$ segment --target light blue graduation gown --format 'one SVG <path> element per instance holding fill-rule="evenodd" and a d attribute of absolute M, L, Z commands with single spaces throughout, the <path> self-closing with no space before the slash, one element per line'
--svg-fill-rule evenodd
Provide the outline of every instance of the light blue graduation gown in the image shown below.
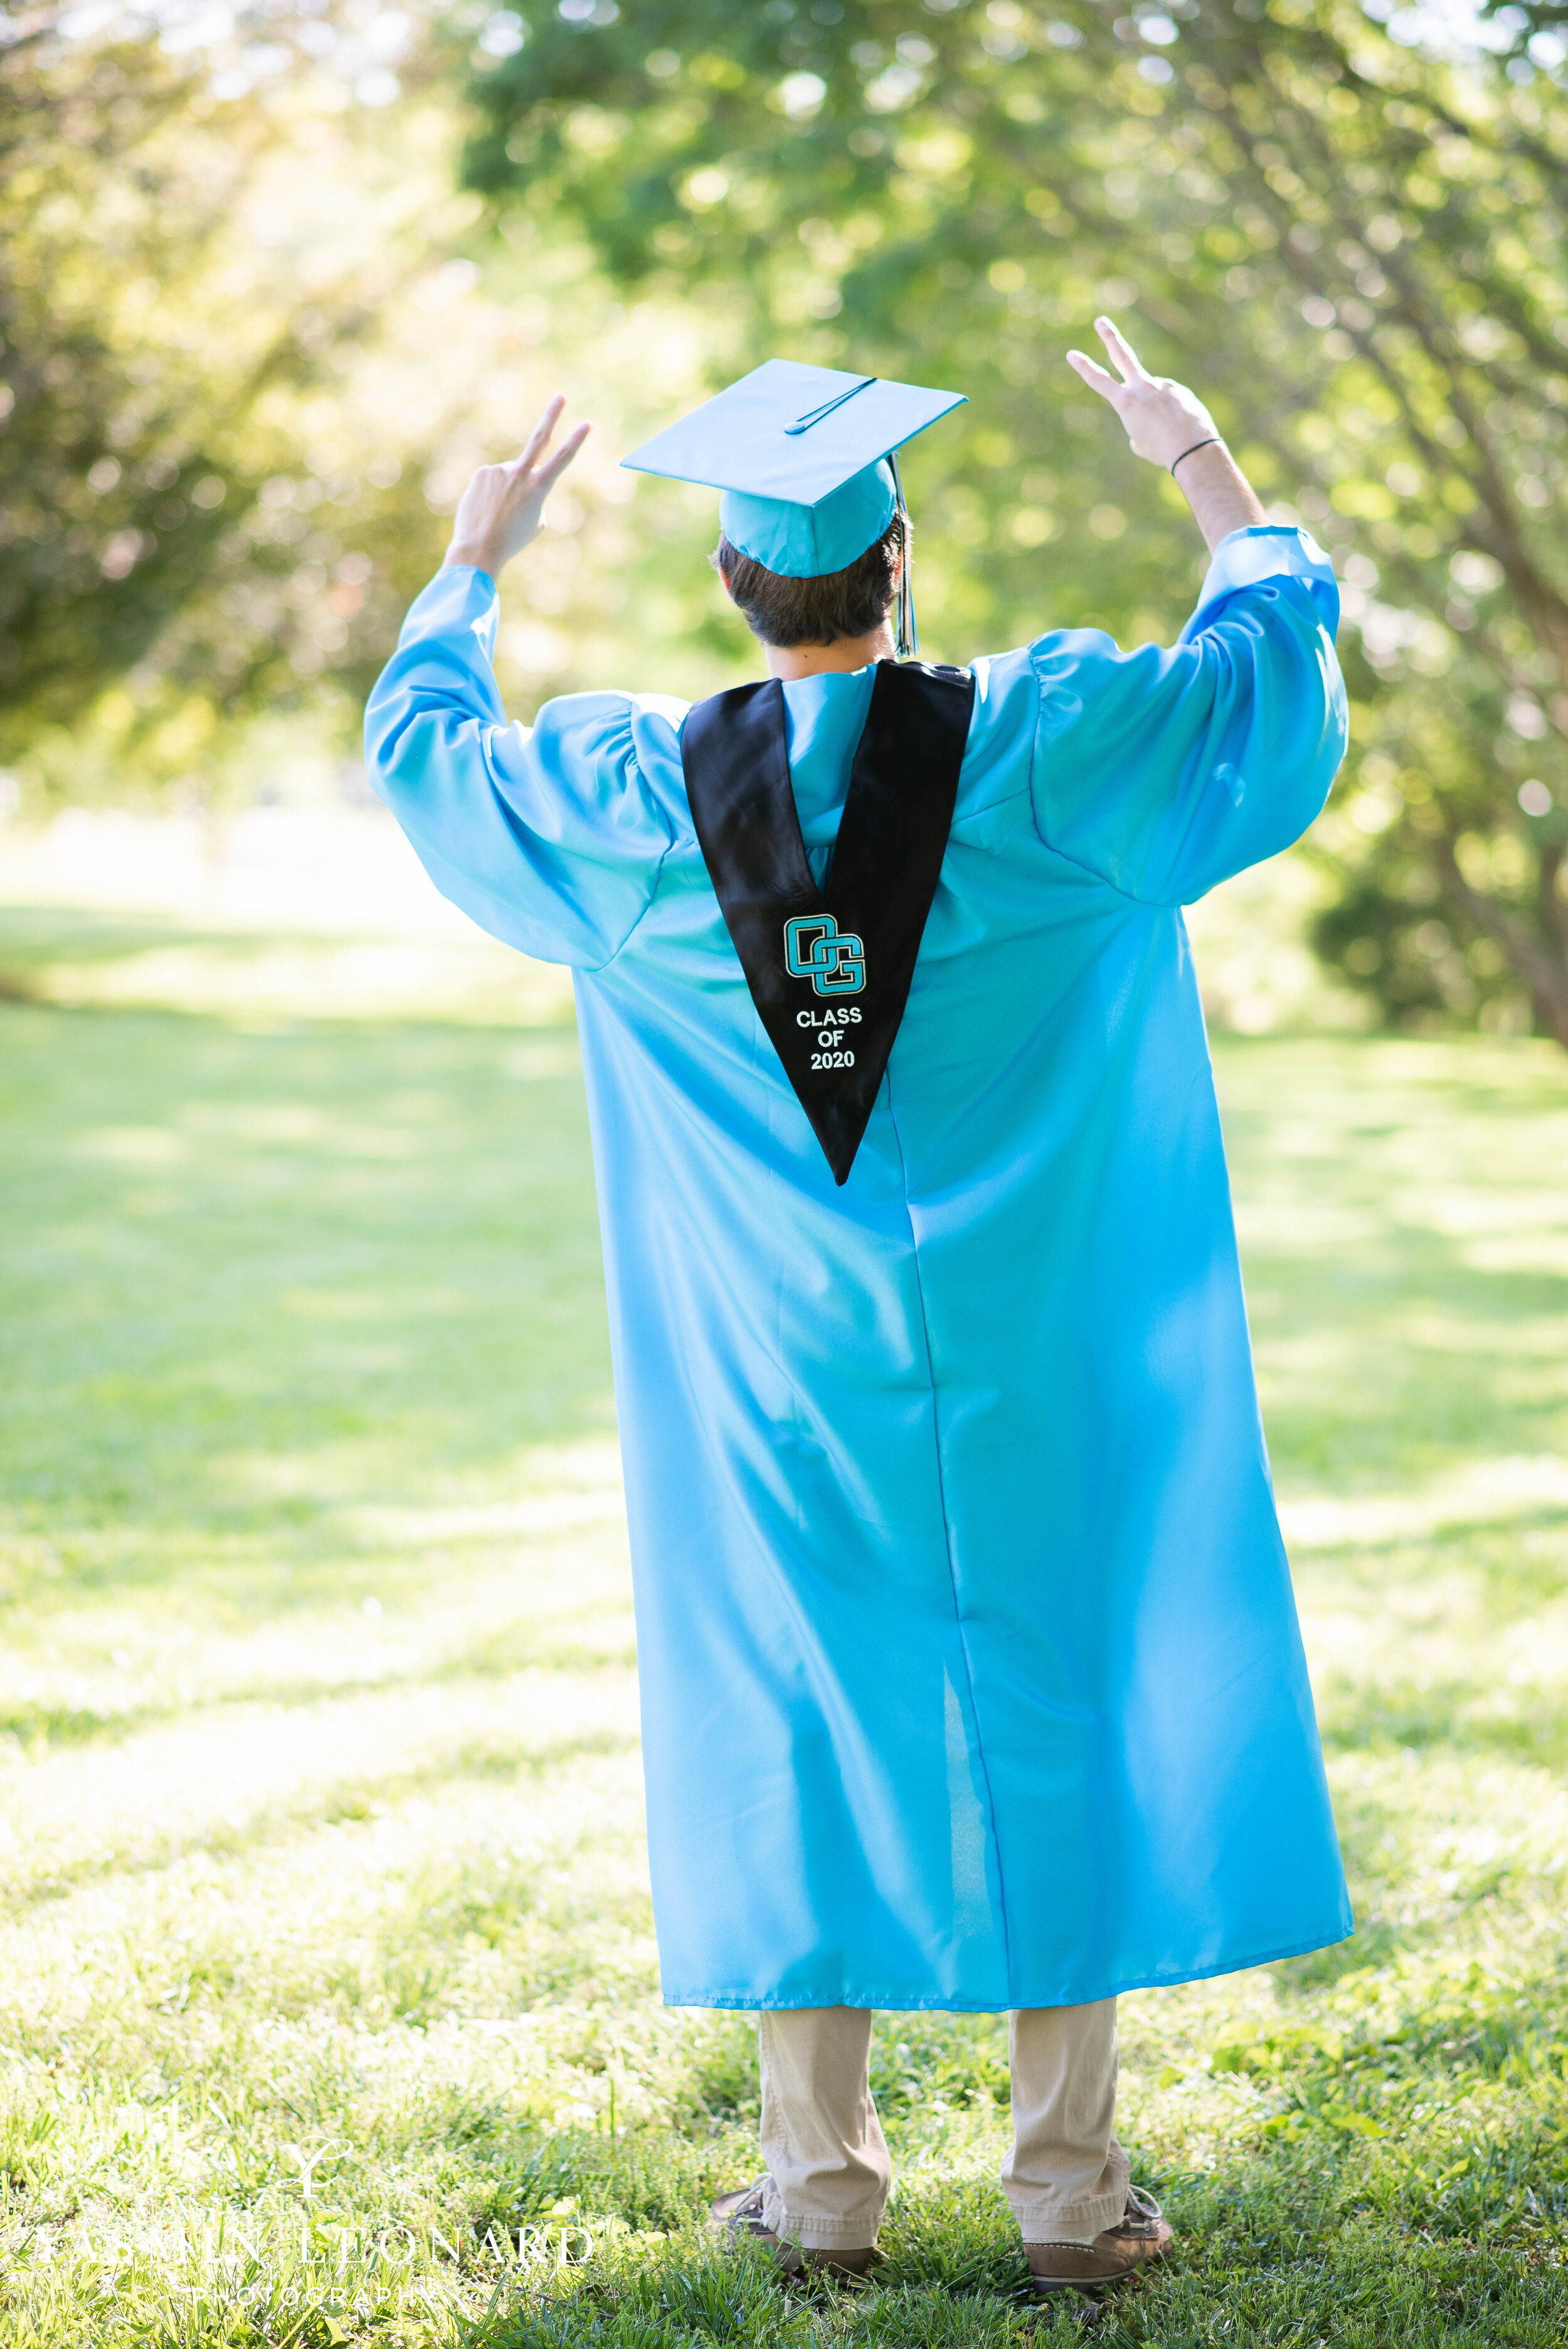
<path fill-rule="evenodd" d="M 692 829 L 679 756 L 684 704 L 610 691 L 548 702 L 531 730 L 507 723 L 490 665 L 498 595 L 482 572 L 446 569 L 415 603 L 367 711 L 369 771 L 440 889 L 492 935 L 573 971 L 596 1164 L 635 1587 L 651 1866 L 665 1999 L 690 2006 L 999 2009 L 1074 2002 L 1247 1966 L 1339 1940 L 1351 1923 L 1259 1417 L 1222 1144 L 1182 904 L 1295 839 L 1321 807 L 1346 741 L 1331 567 L 1303 533 L 1264 527 L 1225 540 L 1178 645 L 1124 652 L 1096 630 L 1063 631 L 974 666 L 978 686 L 956 810 L 902 1028 L 848 1184 L 834 1179 L 758 1020 Z M 789 766 L 812 869 L 825 872 L 874 671 L 786 685 Z"/>

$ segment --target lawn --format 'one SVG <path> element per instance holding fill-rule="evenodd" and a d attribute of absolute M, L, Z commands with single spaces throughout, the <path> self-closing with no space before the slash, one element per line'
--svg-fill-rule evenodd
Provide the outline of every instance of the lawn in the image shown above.
<path fill-rule="evenodd" d="M 726 2261 L 702 2230 L 706 2198 L 754 2174 L 755 2050 L 745 2021 L 659 2007 L 641 1834 L 633 1639 L 591 1173 L 573 1031 L 546 988 L 493 1015 L 362 989 L 345 1017 L 329 945 L 33 909 L 0 917 L 0 2338 L 8 2349 L 366 2342 L 688 2349 L 709 2344 L 984 2344 L 1074 2338 L 1070 2321 L 1033 2309 L 994 2174 L 1006 2133 L 1005 2030 L 990 2018 L 879 2017 L 874 2078 L 901 2174 L 873 2289 L 787 2292 L 756 2255 Z M 1123 2136 L 1181 2232 L 1179 2260 L 1116 2300 L 1094 2337 L 1110 2344 L 1553 2344 L 1568 2337 L 1568 2020 L 1563 1872 L 1568 1860 L 1568 1062 L 1544 1044 L 1303 1039 L 1222 1042 L 1217 1052 L 1267 1416 L 1360 1927 L 1352 1942 L 1311 1959 L 1124 2002 Z"/>

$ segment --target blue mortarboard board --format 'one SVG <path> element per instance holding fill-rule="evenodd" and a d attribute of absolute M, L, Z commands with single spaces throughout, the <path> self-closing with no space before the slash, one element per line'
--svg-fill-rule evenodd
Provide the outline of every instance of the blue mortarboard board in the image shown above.
<path fill-rule="evenodd" d="M 778 574 L 792 577 L 817 576 L 844 569 L 882 535 L 903 502 L 894 451 L 965 399 L 964 395 L 775 358 L 767 362 L 621 460 L 627 468 L 720 489 L 720 527 L 738 550 Z"/>

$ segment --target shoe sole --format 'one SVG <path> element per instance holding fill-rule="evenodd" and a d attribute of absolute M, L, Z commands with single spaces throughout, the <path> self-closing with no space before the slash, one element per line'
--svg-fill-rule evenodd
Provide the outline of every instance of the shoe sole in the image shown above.
<path fill-rule="evenodd" d="M 1114 2290 L 1151 2268 L 1155 2263 L 1155 2259 L 1137 2262 L 1116 2273 L 1096 2278 L 1051 2278 L 1031 2275 L 1031 2284 L 1034 2294 L 1042 2299 L 1060 2294 L 1077 2294 L 1098 2302 L 1097 2295 Z"/>

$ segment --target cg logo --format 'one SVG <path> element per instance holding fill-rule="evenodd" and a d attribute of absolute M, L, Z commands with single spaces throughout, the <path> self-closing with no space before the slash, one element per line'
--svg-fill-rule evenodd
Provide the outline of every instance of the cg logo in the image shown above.
<path fill-rule="evenodd" d="M 792 978 L 811 978 L 815 994 L 824 997 L 850 995 L 862 991 L 865 986 L 865 957 L 861 938 L 854 933 L 840 933 L 833 916 L 791 917 L 783 926 L 787 969 Z"/>

